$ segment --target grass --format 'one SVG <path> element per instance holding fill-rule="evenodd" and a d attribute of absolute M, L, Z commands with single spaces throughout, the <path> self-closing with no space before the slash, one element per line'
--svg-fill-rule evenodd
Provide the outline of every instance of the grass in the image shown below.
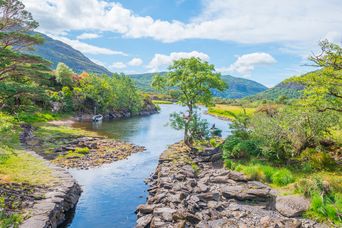
<path fill-rule="evenodd" d="M 0 181 L 7 183 L 13 182 L 20 183 L 28 183 L 34 185 L 42 185 L 50 183 L 53 178 L 51 175 L 51 171 L 42 161 L 27 153 L 24 150 L 21 146 L 19 140 L 19 135 L 21 131 L 19 123 L 16 119 L 11 116 L 7 115 L 3 113 L 0 113 L 0 133 L 2 137 L 0 139 Z"/>
<path fill-rule="evenodd" d="M 244 108 L 241 106 L 236 106 L 228 105 L 218 104 L 213 107 L 211 107 L 208 109 L 208 113 L 213 115 L 221 117 L 230 119 L 234 119 L 234 117 L 232 114 L 232 113 L 236 115 L 240 114 L 244 112 L 245 109 L 246 113 L 246 114 L 250 115 L 254 113 L 256 109 L 254 108 Z"/>
<path fill-rule="evenodd" d="M 153 104 L 158 104 L 156 105 L 161 104 L 173 104 L 173 102 L 165 100 L 152 100 Z"/>
<path fill-rule="evenodd" d="M 342 225 L 342 176 L 340 171 L 313 171 L 309 173 L 297 168 L 291 167 L 277 167 L 270 164 L 266 164 L 262 161 L 253 160 L 247 161 L 235 161 L 226 159 L 225 164 L 226 168 L 241 172 L 251 179 L 270 184 L 274 188 L 276 188 L 279 193 L 283 195 L 300 194 L 311 199 L 311 205 L 309 210 L 305 213 L 305 217 L 311 218 L 320 222 L 326 222 L 337 225 Z"/>

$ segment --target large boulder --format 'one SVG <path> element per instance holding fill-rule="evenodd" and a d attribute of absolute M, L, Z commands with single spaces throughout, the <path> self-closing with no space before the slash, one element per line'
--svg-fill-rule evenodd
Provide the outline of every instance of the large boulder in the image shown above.
<path fill-rule="evenodd" d="M 307 199 L 301 196 L 297 196 L 291 195 L 289 196 L 278 196 L 276 199 L 275 207 L 278 212 L 287 217 L 295 217 L 299 216 L 304 212 L 309 209 L 310 204 L 310 200 Z"/>

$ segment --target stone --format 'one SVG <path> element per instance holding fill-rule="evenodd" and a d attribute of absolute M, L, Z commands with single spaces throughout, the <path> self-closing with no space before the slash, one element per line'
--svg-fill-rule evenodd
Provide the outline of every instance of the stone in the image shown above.
<path fill-rule="evenodd" d="M 205 201 L 211 201 L 209 200 L 218 201 L 220 198 L 220 194 L 216 192 L 217 193 L 210 192 L 206 193 L 198 194 L 197 196 L 200 200 Z"/>
<path fill-rule="evenodd" d="M 246 176 L 241 173 L 233 171 L 230 171 L 227 176 L 228 176 L 228 178 L 233 180 L 235 181 L 246 182 L 247 180 Z"/>
<path fill-rule="evenodd" d="M 291 196 L 278 196 L 276 199 L 275 207 L 278 212 L 287 217 L 295 217 L 299 216 L 304 212 L 309 209 L 310 204 L 310 200 L 307 199 L 301 196 L 289 195 Z"/>
<path fill-rule="evenodd" d="M 139 212 L 143 214 L 148 214 L 152 213 L 154 209 L 154 205 L 148 205 L 142 204 L 138 206 L 136 212 Z"/>
<path fill-rule="evenodd" d="M 165 221 L 171 222 L 173 219 L 173 213 L 177 212 L 176 211 L 175 209 L 165 207 L 163 208 L 155 208 L 153 214 L 153 215 L 161 217 L 161 218 Z"/>
<path fill-rule="evenodd" d="M 152 215 L 150 214 L 148 215 L 146 215 L 138 219 L 136 223 L 136 228 L 143 228 L 148 227 L 152 220 Z"/>

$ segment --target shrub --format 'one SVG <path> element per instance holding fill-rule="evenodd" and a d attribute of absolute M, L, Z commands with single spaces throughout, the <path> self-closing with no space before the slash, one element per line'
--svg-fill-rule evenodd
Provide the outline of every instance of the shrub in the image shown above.
<path fill-rule="evenodd" d="M 272 175 L 272 183 L 273 183 L 279 186 L 284 186 L 294 182 L 294 178 L 291 172 L 287 169 L 284 168 L 279 170 Z"/>
<path fill-rule="evenodd" d="M 248 140 L 244 140 L 234 135 L 227 138 L 223 146 L 223 157 L 224 159 L 235 158 L 247 158 L 251 156 L 249 155 L 257 155 L 259 152 L 258 148 L 255 142 L 256 141 Z"/>

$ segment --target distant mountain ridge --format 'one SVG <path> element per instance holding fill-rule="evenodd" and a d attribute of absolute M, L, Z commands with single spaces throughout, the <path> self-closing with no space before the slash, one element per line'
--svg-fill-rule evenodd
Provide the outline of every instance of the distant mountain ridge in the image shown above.
<path fill-rule="evenodd" d="M 110 75 L 112 74 L 108 69 L 93 62 L 79 51 L 73 48 L 69 45 L 63 42 L 54 39 L 44 34 L 36 32 L 38 34 L 42 36 L 46 40 L 42 45 L 38 45 L 34 46 L 35 51 L 30 51 L 29 53 L 40 56 L 48 60 L 52 63 L 51 68 L 55 69 L 58 63 L 63 62 L 75 71 L 75 72 L 80 73 L 84 71 L 100 74 L 105 74 Z"/>
<path fill-rule="evenodd" d="M 229 87 L 228 89 L 222 92 L 218 91 L 213 91 L 214 96 L 225 98 L 241 98 L 259 93 L 268 89 L 267 87 L 261 84 L 254 81 L 241 78 L 234 77 L 229 75 L 223 75 L 222 78 L 228 85 Z M 146 73 L 144 74 L 139 74 L 129 75 L 136 83 L 139 89 L 146 92 L 156 92 L 151 86 L 151 84 L 154 73 Z"/>

